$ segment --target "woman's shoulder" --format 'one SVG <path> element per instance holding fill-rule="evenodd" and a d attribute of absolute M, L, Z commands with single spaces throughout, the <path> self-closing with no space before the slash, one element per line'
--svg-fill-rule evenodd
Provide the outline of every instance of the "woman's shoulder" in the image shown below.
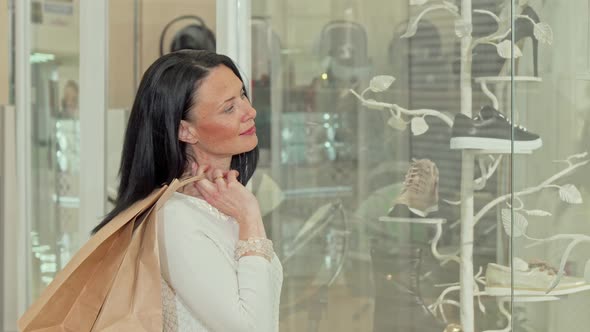
<path fill-rule="evenodd" d="M 181 226 L 182 231 L 193 230 L 207 230 L 216 229 L 221 225 L 233 223 L 234 219 L 224 214 L 204 200 L 191 196 L 179 193 L 174 193 L 161 209 L 159 216 L 159 222 L 171 226 Z"/>
<path fill-rule="evenodd" d="M 176 192 L 175 192 L 164 205 L 163 208 L 165 214 L 169 214 L 180 215 L 188 213 L 190 217 L 200 216 L 222 220 L 227 220 L 231 218 L 224 214 L 203 199 Z"/>
<path fill-rule="evenodd" d="M 230 258 L 232 258 L 239 227 L 233 218 L 223 214 L 208 203 L 201 199 L 179 193 L 174 193 L 158 213 L 158 238 L 166 252 L 170 253 L 174 252 L 174 248 L 184 250 L 187 246 L 197 246 L 204 243 L 212 243 L 223 251 Z"/>

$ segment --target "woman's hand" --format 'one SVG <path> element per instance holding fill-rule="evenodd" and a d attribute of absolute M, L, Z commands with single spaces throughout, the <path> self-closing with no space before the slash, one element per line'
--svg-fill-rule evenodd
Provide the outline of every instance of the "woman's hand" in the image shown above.
<path fill-rule="evenodd" d="M 206 178 L 198 181 L 194 183 L 194 187 L 207 202 L 225 214 L 235 218 L 240 226 L 240 239 L 246 239 L 252 237 L 266 237 L 258 203 L 254 195 L 237 180 L 239 173 L 234 170 L 227 172 L 217 169 L 211 169 L 207 170 L 202 167 L 197 167 L 196 172 L 193 167 L 194 175 L 205 174 Z"/>
<path fill-rule="evenodd" d="M 198 176 L 202 175 L 209 176 L 206 172 L 210 169 L 209 165 L 200 166 L 197 164 L 193 162 L 191 165 L 190 177 Z M 203 198 L 203 197 L 199 191 L 194 185 L 194 183 L 185 186 L 179 191 L 183 193 L 190 196 L 201 198 Z M 186 174 L 185 174 L 184 176 L 190 176 Z"/>

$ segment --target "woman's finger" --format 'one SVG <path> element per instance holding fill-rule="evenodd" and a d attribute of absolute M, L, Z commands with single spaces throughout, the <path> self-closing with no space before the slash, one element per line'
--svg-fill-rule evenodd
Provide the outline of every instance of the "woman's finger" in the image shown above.
<path fill-rule="evenodd" d="M 213 179 L 215 184 L 216 184 L 219 191 L 224 191 L 226 186 L 226 183 L 224 177 L 223 171 L 219 169 L 215 169 L 213 172 Z"/>
<path fill-rule="evenodd" d="M 195 182 L 195 186 L 199 191 L 206 199 L 212 196 L 212 195 L 218 191 L 215 184 L 208 180 L 209 179 L 204 179 L 199 181 Z"/>
<path fill-rule="evenodd" d="M 232 170 L 228 172 L 227 177 L 228 183 L 235 182 L 237 182 L 237 177 L 239 176 L 239 172 L 235 170 Z"/>
<path fill-rule="evenodd" d="M 215 181 L 220 178 L 223 178 L 224 176 L 223 171 L 219 169 L 214 169 L 212 173 L 213 179 Z"/>

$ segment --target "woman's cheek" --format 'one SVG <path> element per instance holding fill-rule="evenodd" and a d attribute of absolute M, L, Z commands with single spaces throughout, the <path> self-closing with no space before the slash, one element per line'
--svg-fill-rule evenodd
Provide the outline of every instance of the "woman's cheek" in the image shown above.
<path fill-rule="evenodd" d="M 216 141 L 234 137 L 239 135 L 239 127 L 234 126 L 229 124 L 219 123 L 212 123 L 208 124 L 202 124 L 200 132 L 201 139 L 209 141 Z"/>

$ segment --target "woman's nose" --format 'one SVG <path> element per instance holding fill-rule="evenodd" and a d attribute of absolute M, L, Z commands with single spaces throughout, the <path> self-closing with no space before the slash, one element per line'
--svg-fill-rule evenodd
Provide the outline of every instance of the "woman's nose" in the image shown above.
<path fill-rule="evenodd" d="M 256 118 L 257 112 L 252 105 L 248 102 L 246 102 L 245 105 L 244 115 L 243 120 L 246 121 Z"/>

